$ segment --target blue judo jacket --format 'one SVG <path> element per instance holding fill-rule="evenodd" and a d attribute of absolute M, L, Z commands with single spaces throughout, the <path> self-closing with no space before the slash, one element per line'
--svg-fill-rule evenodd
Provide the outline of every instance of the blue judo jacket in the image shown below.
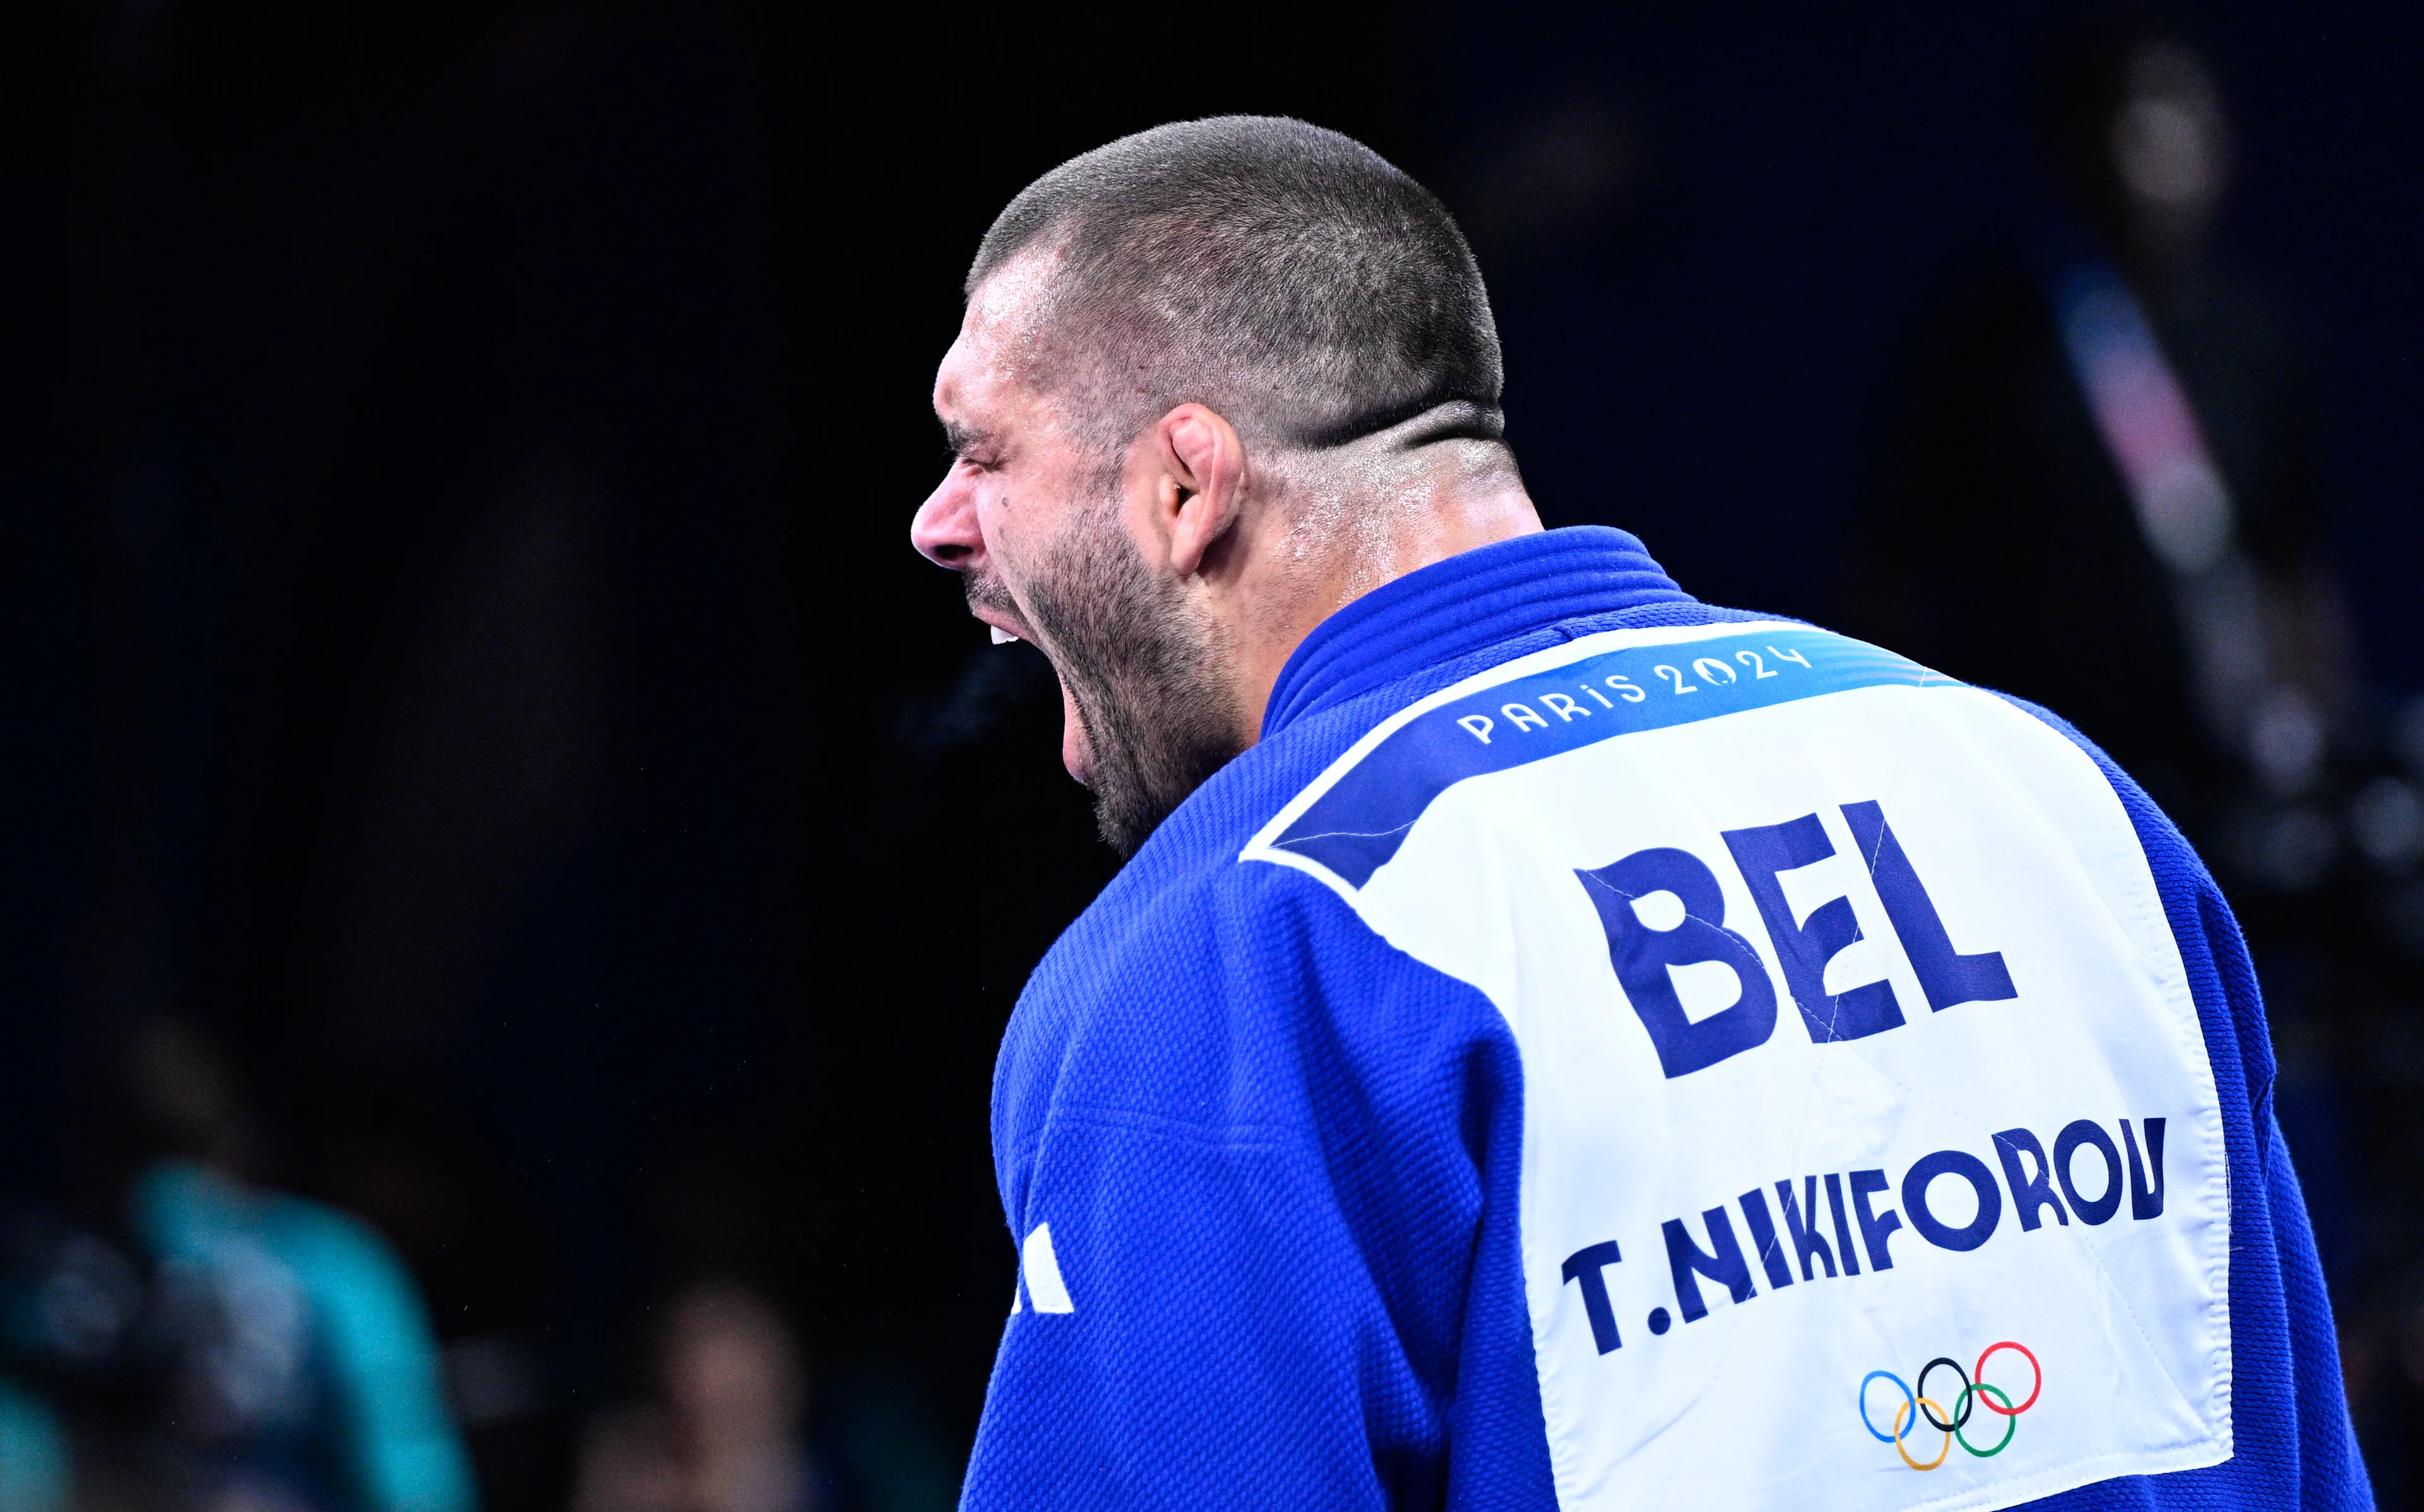
<path fill-rule="evenodd" d="M 1046 956 L 1022 995 L 999 1053 L 992 1114 L 997 1179 L 1021 1267 L 963 1499 L 968 1508 L 2347 1507 L 2371 1504 L 2340 1389 L 2331 1319 L 2296 1179 L 2271 1109 L 2273 1063 L 2256 980 L 2231 913 L 2182 836 L 2105 757 L 2052 716 L 1810 626 L 1698 604 L 1620 531 L 1580 527 L 1505 542 L 1424 568 L 1346 606 L 1300 646 L 1273 691 L 1259 742 L 1189 797 Z"/>

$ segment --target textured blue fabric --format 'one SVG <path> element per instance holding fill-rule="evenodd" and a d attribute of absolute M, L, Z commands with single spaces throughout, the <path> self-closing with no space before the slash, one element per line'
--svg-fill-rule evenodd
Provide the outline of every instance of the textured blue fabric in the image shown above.
<path fill-rule="evenodd" d="M 1277 682 L 1259 744 L 1217 774 L 1172 815 L 1040 964 L 1013 1015 L 997 1071 L 992 1118 L 997 1178 L 1013 1238 L 1047 1233 L 1071 1312 L 1040 1312 L 1030 1286 L 1006 1326 L 964 1496 L 967 1508 L 1358 1507 L 1550 1508 L 1555 1506 L 1516 1235 L 1523 1086 L 1513 1036 L 1482 994 L 1387 947 L 1323 885 L 1293 868 L 1236 862 L 1249 837 L 1361 735 L 1416 698 L 1515 657 L 1603 629 L 1762 618 L 1696 603 L 1624 532 L 1582 527 L 1508 541 L 1425 568 L 1348 605 L 1306 638 Z M 2294 1177 L 2271 1116 L 2272 1058 L 2254 976 L 2227 909 L 2189 846 L 2129 780 L 2099 755 L 2144 842 L 2189 968 L 2225 1112 L 2233 1199 L 2234 1459 L 2211 1469 L 2091 1486 L 2038 1504 L 2066 1508 L 2340 1508 L 2371 1504 L 2341 1396 L 2330 1316 Z"/>

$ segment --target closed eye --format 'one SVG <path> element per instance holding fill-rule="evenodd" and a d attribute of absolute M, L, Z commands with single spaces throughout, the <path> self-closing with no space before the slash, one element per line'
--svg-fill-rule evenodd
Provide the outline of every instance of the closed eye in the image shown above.
<path fill-rule="evenodd" d="M 998 450 L 993 438 L 984 432 L 955 422 L 946 422 L 944 428 L 946 444 L 952 462 L 989 470 L 999 465 Z"/>

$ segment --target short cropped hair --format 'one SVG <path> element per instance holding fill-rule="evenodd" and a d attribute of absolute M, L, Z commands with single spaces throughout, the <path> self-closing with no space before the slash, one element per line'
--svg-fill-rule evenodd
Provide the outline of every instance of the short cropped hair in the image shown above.
<path fill-rule="evenodd" d="M 1105 441 L 1122 444 L 1166 409 L 1188 401 L 1206 404 L 1250 433 L 1302 447 L 1340 444 L 1447 405 L 1456 405 L 1445 432 L 1499 438 L 1504 366 L 1480 269 L 1452 216 L 1431 193 L 1369 149 L 1344 135 L 1293 119 L 1233 116 L 1168 124 L 1117 140 L 1061 165 L 1017 195 L 986 233 L 966 279 L 966 293 L 1029 248 L 1058 257 L 1045 286 L 1031 380 L 1058 394 L 1078 389 L 1085 421 Z"/>

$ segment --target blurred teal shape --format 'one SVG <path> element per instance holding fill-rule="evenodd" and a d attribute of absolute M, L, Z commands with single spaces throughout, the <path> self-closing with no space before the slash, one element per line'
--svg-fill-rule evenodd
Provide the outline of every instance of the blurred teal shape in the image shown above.
<path fill-rule="evenodd" d="M 339 1210 L 293 1196 L 250 1188 L 199 1165 L 168 1163 L 152 1168 L 136 1185 L 131 1202 L 133 1222 L 164 1268 L 183 1267 L 255 1309 L 258 1322 L 244 1331 L 261 1345 L 253 1367 L 228 1382 L 229 1394 L 270 1422 L 282 1409 L 280 1366 L 311 1371 L 336 1414 L 335 1436 L 350 1472 L 354 1504 L 369 1512 L 474 1512 L 478 1499 L 468 1455 L 445 1401 L 437 1345 L 415 1284 L 390 1247 L 370 1228 Z M 280 1347 L 278 1322 L 292 1319 L 292 1347 Z"/>
<path fill-rule="evenodd" d="M 0 1380 L 0 1512 L 69 1512 L 72 1497 L 72 1462 L 67 1440 L 56 1418 L 42 1401 L 4 1380 Z"/>

